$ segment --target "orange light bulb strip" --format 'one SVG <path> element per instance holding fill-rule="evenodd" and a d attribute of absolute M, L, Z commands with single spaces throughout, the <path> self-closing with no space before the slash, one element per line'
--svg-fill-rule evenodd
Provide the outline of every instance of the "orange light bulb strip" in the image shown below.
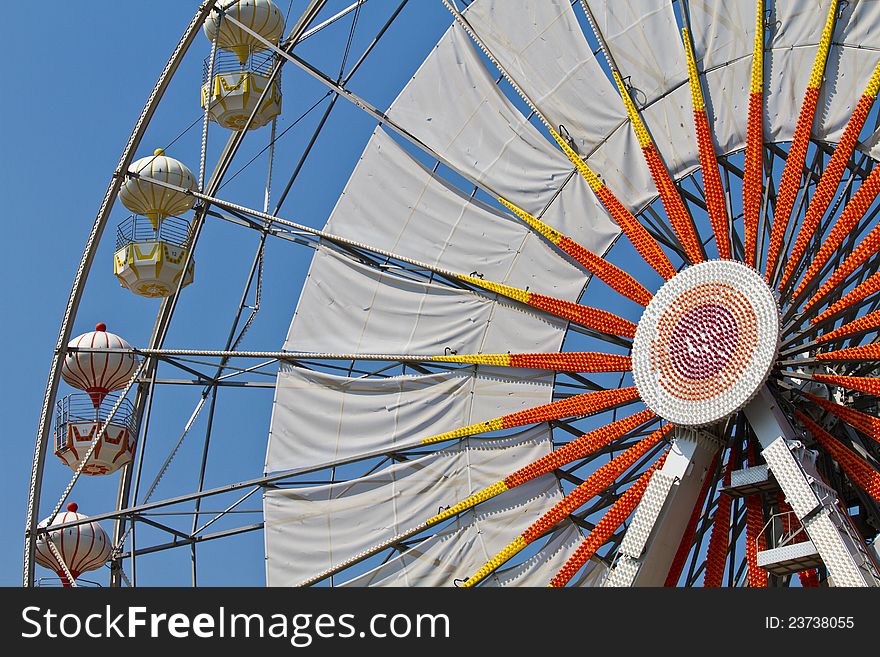
<path fill-rule="evenodd" d="M 614 197 L 610 190 L 603 184 L 600 189 L 596 191 L 597 198 L 602 202 L 611 216 L 626 235 L 636 250 L 648 264 L 666 280 L 671 279 L 677 272 L 668 257 L 657 242 L 644 227 L 620 201 Z"/>
<path fill-rule="evenodd" d="M 636 324 L 607 311 L 578 304 L 539 294 L 531 294 L 529 305 L 598 332 L 629 338 L 635 337 Z"/>
<path fill-rule="evenodd" d="M 682 28 L 682 35 L 686 56 L 692 99 L 694 120 L 706 205 L 720 258 L 731 259 L 729 233 L 729 220 L 725 195 L 720 175 L 719 165 L 715 151 L 710 127 L 689 32 L 687 28 Z"/>
<path fill-rule="evenodd" d="M 875 167 L 847 204 L 828 236 L 823 243 L 801 282 L 792 295 L 794 299 L 802 295 L 806 288 L 862 218 L 880 193 L 880 167 Z M 805 310 L 809 310 L 839 285 L 852 273 L 880 249 L 880 227 L 875 227 L 842 262 L 831 274 L 805 306 Z"/>
<path fill-rule="evenodd" d="M 619 200 L 597 175 L 557 132 L 550 128 L 551 135 L 582 176 L 587 182 L 596 196 L 645 261 L 667 281 L 676 274 L 676 270 L 658 243 Z"/>
<path fill-rule="evenodd" d="M 592 352 L 563 352 L 558 353 L 496 354 L 445 355 L 429 357 L 428 360 L 439 362 L 463 363 L 504 367 L 529 368 L 568 372 L 623 372 L 631 370 L 631 356 Z"/>
<path fill-rule="evenodd" d="M 880 379 L 875 378 L 848 376 L 818 374 L 814 374 L 813 378 L 817 381 L 871 394 L 871 395 L 880 396 Z"/>
<path fill-rule="evenodd" d="M 597 523 L 587 538 L 583 540 L 550 582 L 549 587 L 564 587 L 572 578 L 612 536 L 615 532 L 635 510 L 642 498 L 653 473 L 664 464 L 668 452 L 662 455 L 650 468 L 615 501 L 605 514 Z"/>
<path fill-rule="evenodd" d="M 584 269 L 597 277 L 617 292 L 643 306 L 647 306 L 653 295 L 629 274 L 533 216 L 524 210 L 502 198 L 497 199 L 525 223 L 581 265 Z"/>
<path fill-rule="evenodd" d="M 671 279 L 677 272 L 668 257 L 657 242 L 634 216 L 611 192 L 603 183 L 596 193 L 597 197 L 621 229 L 626 235 L 636 250 L 648 264 L 666 280 Z"/>
<path fill-rule="evenodd" d="M 836 302 L 830 305 L 827 309 L 810 320 L 812 324 L 816 324 L 842 311 L 876 293 L 880 290 L 880 272 L 876 272 L 853 289 Z"/>
<path fill-rule="evenodd" d="M 620 76 L 616 71 L 611 71 L 625 105 L 632 127 L 641 146 L 643 155 L 671 226 L 683 248 L 687 258 L 693 265 L 704 260 L 699 239 L 690 216 L 666 166 Z"/>
<path fill-rule="evenodd" d="M 463 584 L 464 587 L 473 587 L 532 542 L 539 538 L 595 496 L 607 488 L 642 456 L 664 438 L 673 426 L 667 424 L 640 441 L 591 474 L 586 480 L 573 490 L 536 521 L 511 543 L 491 559 Z"/>
<path fill-rule="evenodd" d="M 566 445 L 549 453 L 534 462 L 516 471 L 504 479 L 505 484 L 510 488 L 520 485 L 572 462 L 585 457 L 608 445 L 615 440 L 619 439 L 656 416 L 651 410 L 645 410 L 584 434 Z"/>
<path fill-rule="evenodd" d="M 707 470 L 705 477 L 687 525 L 685 529 L 664 583 L 664 587 L 675 587 L 679 581 L 692 546 L 697 527 L 713 480 L 713 476 L 718 464 L 721 454 L 719 450 L 715 455 Z"/>
<path fill-rule="evenodd" d="M 584 434 L 566 445 L 553 451 L 530 464 L 512 473 L 503 479 L 451 506 L 427 521 L 429 526 L 447 519 L 515 487 L 525 483 L 579 459 L 586 457 L 625 435 L 656 416 L 651 412 L 646 410 Z"/>
<path fill-rule="evenodd" d="M 840 338 L 855 334 L 872 330 L 880 327 L 880 310 L 874 311 L 841 326 L 817 338 L 817 342 L 823 342 Z"/>
<path fill-rule="evenodd" d="M 745 548 L 749 586 L 755 588 L 763 588 L 768 586 L 768 573 L 758 565 L 757 558 L 758 551 L 766 550 L 766 536 L 760 533 L 765 523 L 762 500 L 760 494 L 747 495 L 745 499 L 746 507 L 746 544 Z M 753 468 L 757 463 L 757 457 L 754 444 L 750 442 L 747 451 L 748 465 Z"/>
<path fill-rule="evenodd" d="M 880 81 L 880 64 L 878 64 L 864 93 L 857 104 L 847 124 L 841 139 L 835 148 L 831 158 L 827 165 L 811 198 L 808 209 L 788 258 L 778 289 L 782 291 L 798 265 L 815 233 L 823 216 L 830 205 L 845 171 L 848 162 L 854 152 L 858 138 L 876 98 Z"/>
<path fill-rule="evenodd" d="M 880 474 L 867 462 L 860 456 L 848 448 L 812 420 L 801 411 L 796 411 L 796 416 L 819 443 L 840 465 L 851 480 L 877 501 L 880 501 Z"/>
<path fill-rule="evenodd" d="M 431 444 L 499 430 L 565 418 L 586 416 L 609 408 L 630 402 L 638 398 L 638 390 L 634 387 L 598 391 L 580 394 L 553 402 L 502 416 L 423 439 L 421 444 Z"/>
<path fill-rule="evenodd" d="M 871 343 L 867 344 L 839 350 L 816 354 L 816 360 L 847 361 L 875 360 L 880 358 L 880 343 Z"/>
<path fill-rule="evenodd" d="M 746 143 L 743 182 L 743 214 L 745 263 L 753 267 L 756 263 L 757 234 L 760 217 L 763 189 L 763 82 L 764 34 L 764 0 L 757 0 L 755 35 L 754 39 L 746 138 Z"/>
<path fill-rule="evenodd" d="M 625 451 L 600 468 L 595 472 L 525 531 L 523 536 L 528 544 L 543 535 L 562 520 L 608 487 L 650 449 L 663 439 L 673 426 L 668 423 Z"/>
<path fill-rule="evenodd" d="M 798 574 L 802 588 L 819 588 L 819 581 L 816 569 L 809 569 L 809 570 L 797 572 Z"/>
<path fill-rule="evenodd" d="M 630 299 L 643 306 L 647 306 L 653 295 L 633 277 L 623 270 L 599 256 L 567 237 L 563 237 L 559 244 L 559 248 L 573 258 L 588 271 L 607 284 L 611 288 Z"/>
<path fill-rule="evenodd" d="M 457 274 L 457 278 L 473 285 L 544 311 L 598 332 L 630 338 L 634 338 L 636 325 L 610 312 L 568 301 L 535 293 L 498 283 L 484 280 L 476 276 Z"/>
<path fill-rule="evenodd" d="M 715 513 L 706 559 L 704 579 L 704 587 L 721 587 L 726 565 L 729 546 L 730 524 L 730 516 L 732 499 L 729 495 L 719 492 Z M 733 450 L 731 450 L 723 478 L 723 483 L 729 486 L 733 465 L 735 460 Z"/>
<path fill-rule="evenodd" d="M 801 183 L 812 128 L 815 118 L 821 84 L 830 47 L 837 13 L 838 0 L 832 0 L 823 30 L 810 78 L 798 118 L 778 189 L 774 213 L 765 271 L 766 280 L 771 281 L 780 253 L 784 237 Z"/>
<path fill-rule="evenodd" d="M 862 412 L 817 396 L 812 394 L 807 393 L 807 397 L 814 403 L 829 412 L 875 441 L 880 442 L 880 419 Z"/>

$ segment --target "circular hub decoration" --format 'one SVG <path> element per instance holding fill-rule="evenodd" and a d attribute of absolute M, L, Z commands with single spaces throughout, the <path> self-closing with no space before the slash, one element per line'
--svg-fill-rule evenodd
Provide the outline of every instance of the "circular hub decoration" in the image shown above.
<path fill-rule="evenodd" d="M 634 380 L 642 399 L 649 408 L 668 421 L 683 426 L 700 426 L 712 424 L 739 410 L 754 396 L 769 374 L 777 354 L 779 338 L 779 310 L 773 293 L 759 274 L 745 264 L 725 260 L 704 262 L 685 269 L 664 284 L 646 308 L 638 324 L 632 351 Z"/>

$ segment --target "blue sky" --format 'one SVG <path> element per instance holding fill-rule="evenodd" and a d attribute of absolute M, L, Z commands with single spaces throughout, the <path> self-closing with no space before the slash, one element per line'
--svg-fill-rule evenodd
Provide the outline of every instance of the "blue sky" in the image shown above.
<path fill-rule="evenodd" d="M 117 160 L 151 87 L 198 3 L 178 0 L 131 1 L 91 0 L 83 3 L 14 3 L 5 9 L 8 30 L 4 101 L 0 105 L 0 120 L 6 129 L 0 168 L 8 233 L 13 237 L 2 261 L 6 317 L 1 327 L 7 351 L 2 386 L 6 444 L 0 492 L 6 508 L 7 537 L 0 545 L 0 585 L 20 584 L 22 534 L 35 431 L 58 326 L 86 238 Z M 221 349 L 257 242 L 255 234 L 215 221 L 208 226 L 197 253 L 196 283 L 186 291 L 167 346 Z M 323 225 L 375 123 L 346 104 L 338 103 L 326 130 L 284 207 L 283 216 L 318 227 Z M 386 107 L 451 20 L 440 3 L 413 2 L 352 82 L 353 89 L 381 107 Z M 221 394 L 207 487 L 261 474 L 272 392 L 250 391 L 238 396 Z M 147 343 L 158 302 L 139 298 L 120 288 L 111 273 L 115 225 L 130 214 L 116 203 L 74 327 L 74 336 L 91 329 L 100 320 L 134 345 Z M 292 245 L 271 243 L 267 249 L 264 308 L 242 346 L 254 349 L 280 348 L 312 251 Z M 138 158 L 168 144 L 200 115 L 198 100 L 202 60 L 209 52 L 209 41 L 201 34 L 177 75 L 138 152 Z M 151 433 L 156 461 L 163 459 L 199 396 L 197 387 L 164 389 L 156 401 L 164 410 Z M 157 493 L 158 497 L 192 490 L 205 427 L 201 416 Z M 289 66 L 284 75 L 284 110 L 278 124 L 279 133 L 325 95 L 323 89 Z M 262 536 L 258 532 L 235 539 L 243 558 L 219 580 L 207 575 L 203 583 L 259 584 L 263 583 Z M 326 104 L 327 99 L 289 131 L 277 148 L 275 187 L 278 193 Z M 336 73 L 351 23 L 350 16 L 306 43 L 302 52 L 328 72 Z M 259 159 L 224 188 L 223 196 L 257 208 L 261 203 L 266 158 Z M 116 476 L 81 481 L 72 496 L 86 515 L 111 508 L 116 489 Z M 154 583 L 173 583 L 189 577 L 189 557 L 176 550 L 138 565 Z M 368 3 L 361 15 L 349 65 L 359 55 L 396 3 Z M 72 474 L 49 453 L 41 518 L 48 514 Z M 200 122 L 167 150 L 198 171 Z M 204 566 L 222 566 L 228 554 L 205 544 Z M 267 143 L 269 132 L 265 128 L 254 135 L 242 152 L 255 154 Z M 209 148 L 214 157 L 228 134 L 213 126 Z M 147 460 L 144 476 L 147 485 L 159 463 Z M 330 1 L 327 16 L 349 3 Z"/>

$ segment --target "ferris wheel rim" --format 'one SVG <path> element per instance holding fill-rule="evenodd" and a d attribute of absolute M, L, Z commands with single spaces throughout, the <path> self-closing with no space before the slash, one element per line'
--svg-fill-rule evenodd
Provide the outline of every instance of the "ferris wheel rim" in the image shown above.
<path fill-rule="evenodd" d="M 61 377 L 61 365 L 89 273 L 117 194 L 124 180 L 122 173 L 131 164 L 152 116 L 161 101 L 167 86 L 205 22 L 222 0 L 203 0 L 184 31 L 155 84 L 128 139 L 104 196 L 74 279 L 67 306 L 63 314 L 43 401 L 36 442 L 27 504 L 22 581 L 23 586 L 33 586 L 35 576 L 33 555 L 37 536 L 38 513 L 48 437 L 51 427 L 51 408 L 54 404 Z M 173 295 L 160 305 L 150 342 L 151 346 L 160 345 L 170 324 L 181 288 L 179 283 Z M 248 128 L 256 113 L 256 109 L 240 131 L 232 133 L 223 153 L 227 165 L 221 170 L 215 170 L 207 189 L 212 191 L 222 182 L 224 174 L 248 132 Z M 327 1 L 312 0 L 284 41 L 291 50 L 299 39 L 312 34 L 304 32 Z M 145 393 L 143 385 L 139 385 L 134 405 L 134 417 L 139 426 L 155 382 L 155 368 L 151 365 L 149 390 Z M 116 514 L 121 511 L 131 483 L 132 468 L 125 468 L 125 477 L 121 482 L 116 504 Z M 191 260 L 204 216 L 202 211 L 193 224 L 197 229 L 191 232 L 191 245 L 186 258 Z M 113 537 L 115 545 L 124 529 L 124 524 L 118 517 Z M 273 69 L 273 76 L 279 73 L 284 64 L 282 59 Z M 345 11 L 329 20 L 328 25 L 342 17 Z M 272 85 L 267 85 L 263 95 L 267 93 Z M 315 26 L 315 32 L 325 26 Z"/>

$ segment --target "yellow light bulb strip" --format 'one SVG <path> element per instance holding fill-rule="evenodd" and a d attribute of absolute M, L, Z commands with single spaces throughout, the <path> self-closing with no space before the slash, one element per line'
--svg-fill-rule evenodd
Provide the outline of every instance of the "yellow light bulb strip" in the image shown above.
<path fill-rule="evenodd" d="M 596 196 L 645 261 L 666 280 L 671 279 L 677 272 L 657 242 L 584 161 L 556 131 L 549 127 L 551 135 L 590 186 Z"/>
<path fill-rule="evenodd" d="M 652 411 L 645 410 L 609 424 L 582 435 L 576 439 L 510 474 L 502 480 L 470 496 L 427 520 L 425 526 L 431 526 L 459 514 L 500 494 L 575 461 L 584 458 L 624 436 L 656 417 Z"/>
<path fill-rule="evenodd" d="M 625 491 L 612 505 L 595 526 L 587 538 L 583 540 L 550 582 L 549 586 L 555 588 L 564 587 L 594 554 L 603 546 L 634 511 L 641 500 L 654 472 L 662 467 L 669 452 L 666 452 Z"/>
<path fill-rule="evenodd" d="M 527 409 L 456 429 L 423 439 L 421 444 L 432 444 L 494 431 L 565 418 L 586 416 L 606 409 L 633 401 L 638 398 L 638 390 L 634 387 L 605 390 L 584 393 L 539 406 Z"/>
<path fill-rule="evenodd" d="M 563 234 L 519 207 L 503 198 L 499 196 L 498 201 L 536 232 L 555 245 L 559 245 L 563 238 Z"/>
<path fill-rule="evenodd" d="M 612 74 L 620 92 L 633 130 L 640 144 L 644 158 L 674 232 L 682 246 L 688 260 L 694 265 L 704 260 L 699 239 L 688 211 L 658 150 L 652 140 L 646 126 L 618 72 L 612 69 Z"/>
<path fill-rule="evenodd" d="M 622 372 L 631 370 L 631 357 L 627 356 L 594 352 L 563 352 L 559 353 L 449 355 L 428 357 L 425 359 L 438 362 L 461 363 L 507 367 L 539 369 L 568 372 Z"/>
<path fill-rule="evenodd" d="M 754 268 L 756 262 L 757 236 L 763 193 L 763 77 L 764 41 L 764 0 L 756 0 L 756 18 L 748 114 L 743 182 L 743 222 L 745 263 Z"/>
<path fill-rule="evenodd" d="M 630 338 L 635 336 L 635 324 L 612 313 L 572 302 L 531 292 L 510 286 L 482 279 L 476 276 L 457 274 L 458 279 L 491 292 L 507 297 L 601 333 Z"/>
<path fill-rule="evenodd" d="M 780 254 L 783 241 L 802 179 L 812 127 L 815 119 L 822 79 L 831 43 L 837 12 L 838 0 L 832 0 L 801 108 L 779 185 L 774 212 L 765 270 L 766 279 L 771 282 Z"/>
<path fill-rule="evenodd" d="M 695 130 L 707 209 L 720 258 L 725 259 L 731 258 L 727 204 L 707 113 L 689 31 L 683 27 L 682 34 L 687 63 L 692 99 Z"/>
<path fill-rule="evenodd" d="M 461 513 L 508 490 L 506 482 L 502 480 L 470 496 L 438 514 L 428 519 L 426 522 L 428 526 L 436 524 Z"/>
<path fill-rule="evenodd" d="M 500 202 L 530 227 L 580 264 L 584 269 L 597 277 L 617 292 L 646 307 L 653 295 L 633 277 L 618 267 L 592 252 L 517 206 L 502 198 L 498 198 Z"/>
<path fill-rule="evenodd" d="M 463 584 L 464 587 L 473 587 L 529 544 L 535 541 L 591 499 L 606 489 L 638 460 L 668 434 L 673 425 L 667 424 L 640 441 L 591 474 L 586 480 L 564 497 L 536 521 L 511 543 L 491 559 Z"/>

